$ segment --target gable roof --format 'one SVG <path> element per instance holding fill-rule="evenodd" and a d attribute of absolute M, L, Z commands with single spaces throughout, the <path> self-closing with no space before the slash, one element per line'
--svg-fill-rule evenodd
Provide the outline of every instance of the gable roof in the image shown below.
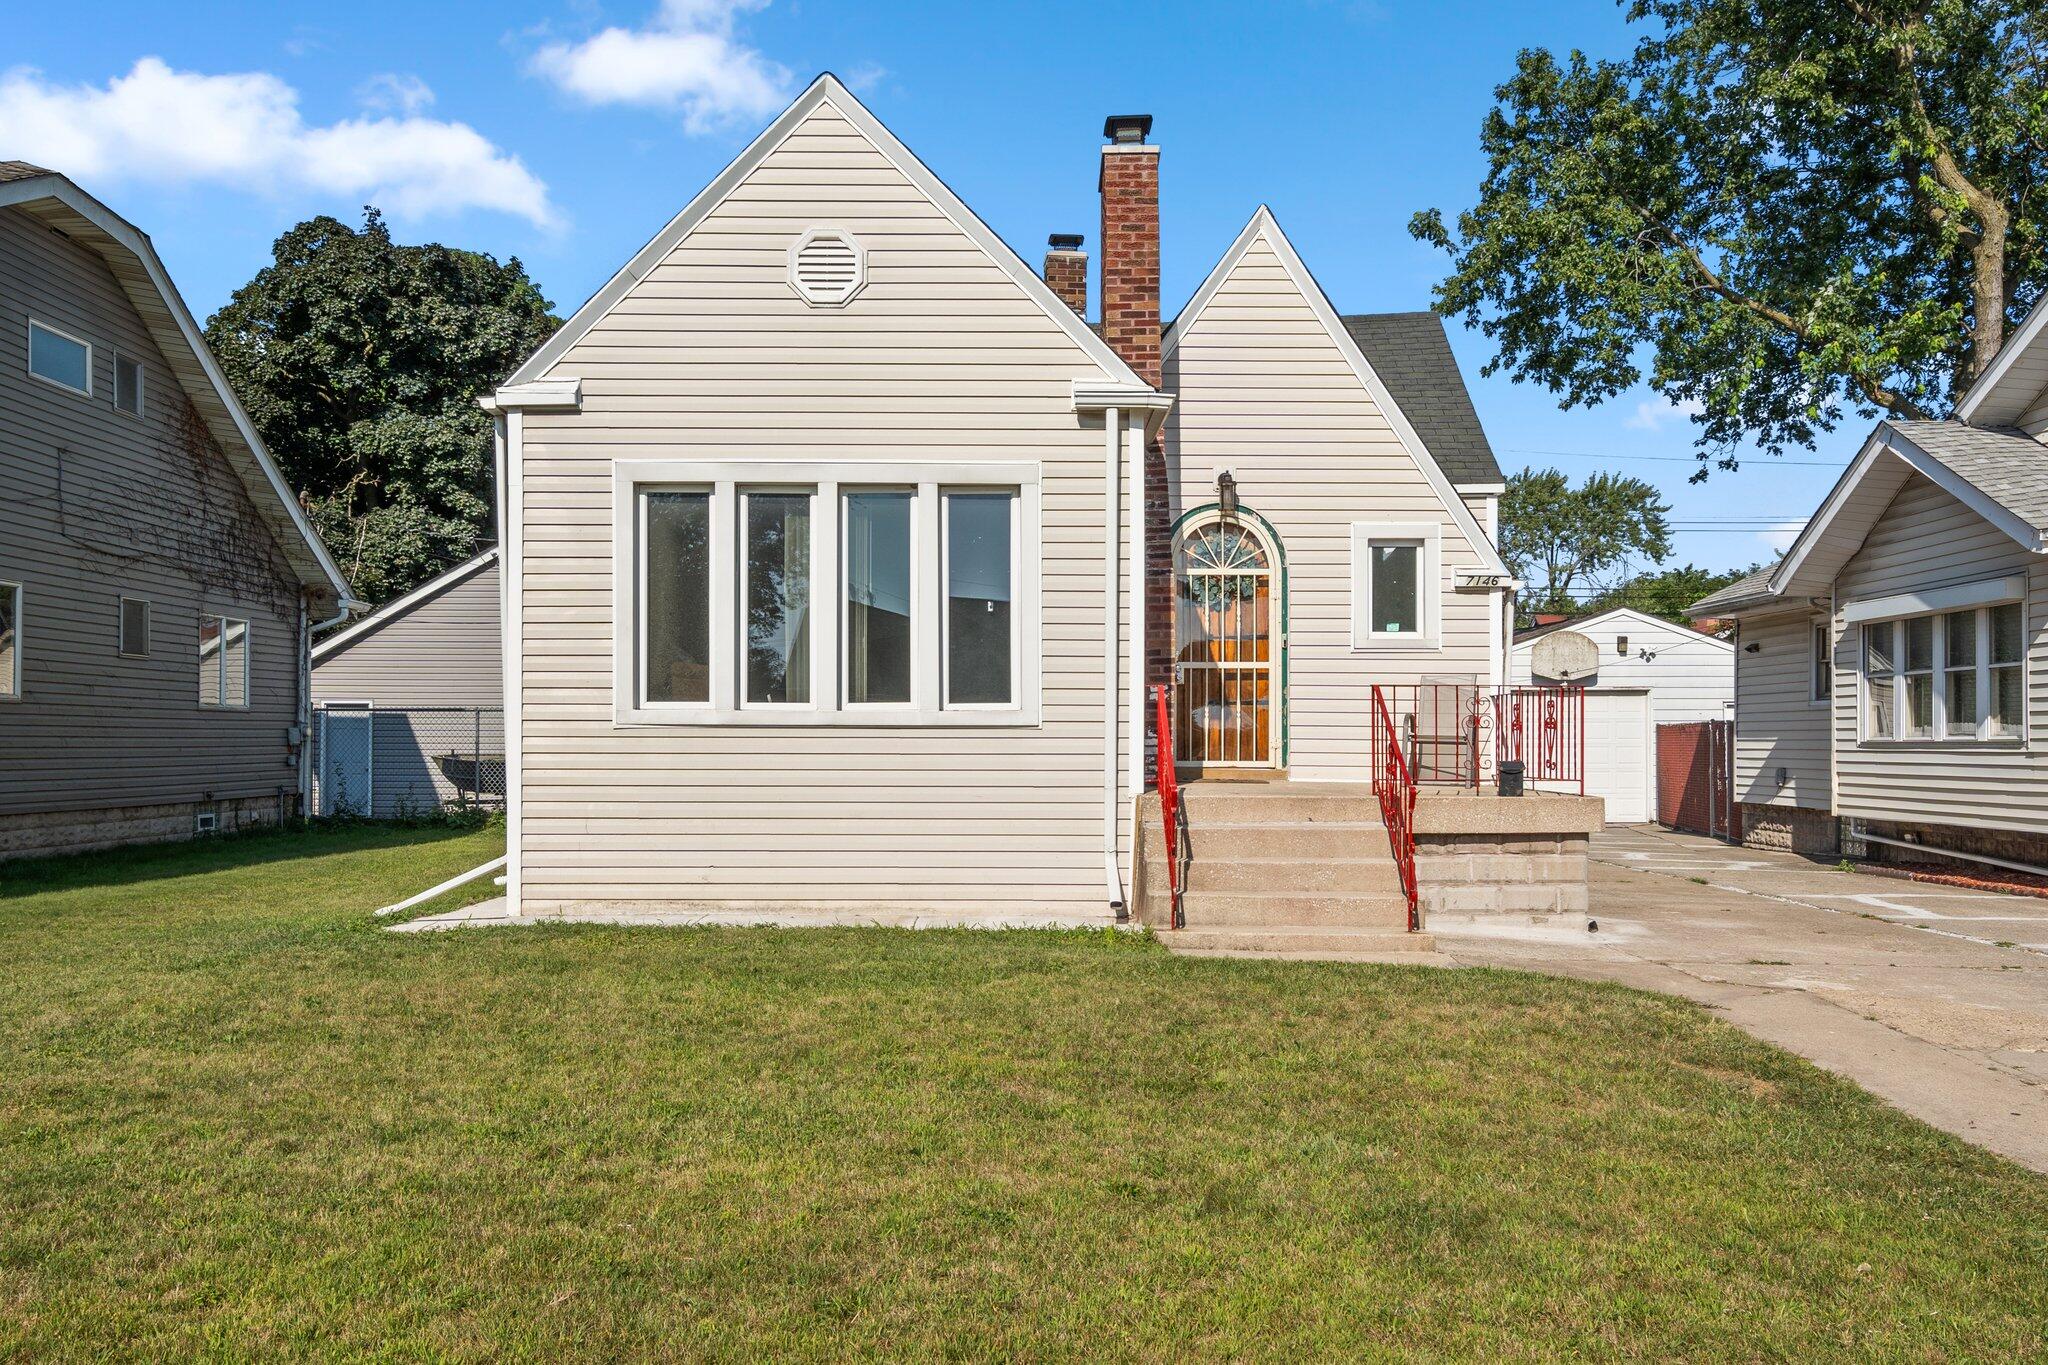
<path fill-rule="evenodd" d="M 498 547 L 494 546 L 393 600 L 342 629 L 326 635 L 312 646 L 311 657 L 316 664 L 365 636 L 372 634 L 433 600 L 497 562 L 499 557 Z"/>
<path fill-rule="evenodd" d="M 1778 596 L 1771 592 L 1769 584 L 1779 561 L 1774 561 L 1769 565 L 1757 569 L 1690 605 L 1686 614 L 1694 620 L 1705 619 L 1737 613 L 1776 601 Z"/>
<path fill-rule="evenodd" d="M 14 207 L 96 253 L 104 260 L 213 439 L 219 445 L 257 511 L 274 534 L 288 564 L 320 602 L 356 606 L 346 582 L 305 515 L 205 343 L 199 327 L 171 280 L 146 235 L 60 174 L 17 161 L 0 162 L 0 208 Z"/>
<path fill-rule="evenodd" d="M 2048 388 L 2048 295 L 2041 297 L 1957 403 L 1952 416 L 1957 420 L 1983 426 L 1998 426 L 2018 421 L 2030 406 L 2034 398 Z"/>
<path fill-rule="evenodd" d="M 1644 628 L 1666 631 L 1688 640 L 1696 637 L 1732 652 L 1732 643 L 1690 628 L 1682 624 L 1669 621 L 1629 607 L 1615 607 L 1589 615 L 1516 632 L 1512 647 L 1518 649 L 1558 630 L 1580 630 L 1618 619 L 1635 623 Z"/>
<path fill-rule="evenodd" d="M 817 79 L 673 218 L 504 383 L 507 388 L 539 380 L 771 155 L 796 128 L 821 107 L 829 106 L 851 124 L 1031 298 L 1114 383 L 1154 392 L 1023 260 L 828 71 Z"/>
<path fill-rule="evenodd" d="M 1493 542 L 1480 527 L 1440 465 L 1349 330 L 1343 324 L 1324 292 L 1286 237 L 1270 209 L 1262 204 L 1186 305 L 1163 332 L 1162 359 L 1177 351 L 1180 341 L 1256 242 L 1266 241 L 1328 335 L 1384 417 L 1407 453 L 1431 485 L 1446 511 L 1481 560 L 1482 572 L 1512 576 Z"/>
<path fill-rule="evenodd" d="M 1769 587 L 1775 596 L 1820 592 L 1858 549 L 1911 475 L 1920 473 L 2030 552 L 2048 551 L 2048 449 L 2021 432 L 1973 427 L 1957 422 L 1882 421 L 1773 572 Z"/>
<path fill-rule="evenodd" d="M 1431 311 L 1341 315 L 1340 321 L 1386 386 L 1448 478 L 1457 486 L 1502 484 L 1503 477 L 1450 346 L 1442 319 Z"/>

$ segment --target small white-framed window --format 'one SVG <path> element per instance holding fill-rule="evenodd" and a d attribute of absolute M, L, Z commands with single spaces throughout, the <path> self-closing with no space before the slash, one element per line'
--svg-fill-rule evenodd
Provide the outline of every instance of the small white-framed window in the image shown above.
<path fill-rule="evenodd" d="M 140 417 L 144 410 L 144 378 L 140 361 L 117 352 L 114 357 L 114 406 L 118 411 Z"/>
<path fill-rule="evenodd" d="M 91 397 L 92 346 L 86 340 L 34 319 L 28 321 L 28 345 L 29 373 L 34 377 L 78 395 Z"/>
<path fill-rule="evenodd" d="M 1354 523 L 1352 527 L 1352 643 L 1353 649 L 1432 648 L 1438 645 L 1440 580 L 1438 528 L 1434 524 Z"/>
<path fill-rule="evenodd" d="M 1833 671 L 1831 635 L 1830 623 L 1818 620 L 1812 626 L 1810 634 L 1810 701 L 1816 704 L 1827 703 L 1832 697 Z"/>
<path fill-rule="evenodd" d="M 741 589 L 739 621 L 743 707 L 811 707 L 814 703 L 812 579 L 814 489 L 754 488 L 741 492 Z"/>
<path fill-rule="evenodd" d="M 2026 735 L 2025 638 L 2023 607 L 2019 602 L 1991 606 L 1985 612 L 1984 630 L 1987 683 L 1985 690 L 1986 715 L 1984 739 L 2022 739 Z"/>
<path fill-rule="evenodd" d="M 242 619 L 204 614 L 200 619 L 198 650 L 199 672 L 199 700 L 202 707 L 226 709 L 246 708 L 249 700 L 249 670 L 250 636 L 248 621 Z"/>
<path fill-rule="evenodd" d="M 146 658 L 150 655 L 151 619 L 151 605 L 148 600 L 123 596 L 118 599 L 118 654 L 124 657 Z"/>
<path fill-rule="evenodd" d="M 22 696 L 23 633 L 24 590 L 21 584 L 13 582 L 0 582 L 0 701 L 18 701 Z"/>
<path fill-rule="evenodd" d="M 1894 738 L 1897 707 L 1896 644 L 1897 622 L 1886 621 L 1866 624 L 1862 627 L 1864 692 L 1866 701 L 1863 732 L 1866 739 L 1879 740 Z"/>
<path fill-rule="evenodd" d="M 1862 627 L 1862 737 L 1865 742 L 2014 742 L 2026 738 L 2024 611 L 2019 601 L 1865 622 Z"/>
<path fill-rule="evenodd" d="M 913 539 L 914 489 L 847 489 L 842 496 L 844 697 L 848 708 L 911 706 L 915 701 L 918 578 Z"/>
<path fill-rule="evenodd" d="M 1015 490 L 960 489 L 944 492 L 942 547 L 946 605 L 943 654 L 944 703 L 951 708 L 1006 708 L 1014 705 L 1018 687 L 1018 655 L 1015 636 L 1014 587 L 1018 577 L 1016 521 L 1019 499 Z"/>
<path fill-rule="evenodd" d="M 637 507 L 639 553 L 639 705 L 710 705 L 712 698 L 711 602 L 711 492 L 707 489 L 652 489 L 641 492 Z"/>

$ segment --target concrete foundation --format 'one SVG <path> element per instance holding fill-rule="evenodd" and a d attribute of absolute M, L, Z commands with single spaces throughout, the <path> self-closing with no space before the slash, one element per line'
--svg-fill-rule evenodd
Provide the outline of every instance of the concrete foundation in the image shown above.
<path fill-rule="evenodd" d="M 1866 833 L 1918 844 L 1916 849 L 1905 849 L 1874 841 L 1867 843 L 1868 860 L 1880 863 L 1929 863 L 1947 870 L 1984 876 L 1988 865 L 1966 859 L 1943 856 L 1945 850 L 1991 857 L 2048 868 L 2048 832 L 2026 832 L 1875 820 L 1857 822 Z"/>
<path fill-rule="evenodd" d="M 1415 823 L 1418 892 L 1425 924 L 1441 925 L 1475 919 L 1502 917 L 1546 923 L 1565 916 L 1583 920 L 1587 913 L 1587 838 L 1604 827 L 1604 803 L 1597 798 L 1541 794 L 1505 799 L 1484 792 L 1426 793 L 1417 803 Z"/>
<path fill-rule="evenodd" d="M 278 794 L 220 800 L 203 800 L 82 810 L 0 814 L 0 859 L 93 851 L 128 845 L 177 841 L 196 836 L 199 815 L 213 813 L 220 833 L 272 825 L 297 813 L 296 791 Z"/>
<path fill-rule="evenodd" d="M 1743 822 L 1743 843 L 1752 847 L 1787 851 L 1813 856 L 1837 856 L 1841 851 L 1840 823 L 1830 812 L 1789 806 L 1743 803 L 1741 807 Z"/>

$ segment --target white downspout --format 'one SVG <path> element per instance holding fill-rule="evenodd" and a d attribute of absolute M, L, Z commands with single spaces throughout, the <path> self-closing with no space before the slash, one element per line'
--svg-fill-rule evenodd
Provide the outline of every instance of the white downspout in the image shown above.
<path fill-rule="evenodd" d="M 1117 776 L 1119 744 L 1119 621 L 1120 459 L 1119 440 L 1121 411 L 1113 407 L 1104 410 L 1105 440 L 1104 463 L 1105 510 L 1104 515 L 1104 590 L 1105 594 L 1103 779 L 1104 783 L 1104 847 L 1106 887 L 1111 908 L 1121 911 L 1126 903 L 1119 865 L 1118 835 L 1119 787 Z"/>
<path fill-rule="evenodd" d="M 496 431 L 499 501 L 502 663 L 504 684 L 504 712 L 507 858 L 505 887 L 508 913 L 516 918 L 522 911 L 523 751 L 523 540 L 522 511 L 523 415 L 517 408 L 500 413 Z"/>
<path fill-rule="evenodd" d="M 1128 468 L 1126 481 L 1131 505 L 1131 533 L 1128 545 L 1129 606 L 1128 681 L 1131 709 L 1128 787 L 1135 815 L 1135 799 L 1142 794 L 1144 785 L 1145 727 L 1149 701 L 1144 684 L 1146 634 L 1145 523 L 1146 516 L 1144 470 L 1145 421 L 1141 419 L 1131 424 L 1126 439 Z M 1134 828 L 1133 853 L 1136 858 L 1136 833 Z"/>

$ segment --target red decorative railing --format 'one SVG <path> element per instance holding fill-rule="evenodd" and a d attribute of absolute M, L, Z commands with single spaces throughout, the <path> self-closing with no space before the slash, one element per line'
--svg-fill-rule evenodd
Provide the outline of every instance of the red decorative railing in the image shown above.
<path fill-rule="evenodd" d="M 1420 928 L 1419 900 L 1413 824 L 1418 787 L 1383 687 L 1372 686 L 1373 711 L 1372 784 L 1382 812 L 1407 907 L 1408 928 L 1412 933 Z"/>
<path fill-rule="evenodd" d="M 1156 786 L 1160 799 L 1169 885 L 1169 928 L 1184 928 L 1180 880 L 1179 839 L 1181 814 L 1167 688 L 1155 685 L 1151 689 L 1155 705 L 1155 762 Z"/>
<path fill-rule="evenodd" d="M 1524 782 L 1530 785 L 1575 786 L 1581 796 L 1585 791 L 1586 770 L 1585 689 L 1574 687 L 1512 687 L 1500 689 L 1494 696 L 1494 740 L 1496 768 L 1500 762 L 1519 760 L 1524 766 Z"/>

